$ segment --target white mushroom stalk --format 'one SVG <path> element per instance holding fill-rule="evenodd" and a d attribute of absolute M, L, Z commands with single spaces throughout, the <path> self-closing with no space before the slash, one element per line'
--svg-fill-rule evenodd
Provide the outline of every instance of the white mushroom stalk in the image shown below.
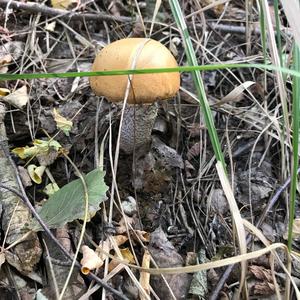
<path fill-rule="evenodd" d="M 137 74 L 131 76 L 127 101 L 125 108 L 120 143 L 120 148 L 127 153 L 132 153 L 134 149 L 139 147 L 149 142 L 151 138 L 151 133 L 157 113 L 157 106 L 154 102 L 158 100 L 164 100 L 172 98 L 178 91 L 180 86 L 180 76 L 178 71 L 173 73 Z M 129 38 L 114 42 L 103 48 L 98 54 L 93 64 L 92 71 L 119 70 L 133 69 L 133 67 L 137 69 L 160 68 L 173 68 L 178 66 L 176 60 L 168 49 L 160 43 L 151 39 L 137 38 Z M 100 95 L 105 96 L 110 102 L 119 102 L 123 100 L 128 84 L 128 75 L 118 75 L 116 76 L 91 77 L 90 82 L 92 88 L 96 95 Z"/>

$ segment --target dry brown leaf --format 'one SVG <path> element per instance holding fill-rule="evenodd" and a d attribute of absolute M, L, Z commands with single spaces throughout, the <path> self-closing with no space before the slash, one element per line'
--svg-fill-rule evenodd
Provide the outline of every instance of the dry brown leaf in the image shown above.
<path fill-rule="evenodd" d="M 133 255 L 130 249 L 128 248 L 123 248 L 125 249 L 120 249 L 120 251 L 123 257 L 123 260 L 131 264 L 135 264 L 135 260 Z M 116 260 L 112 260 L 109 264 L 108 268 L 109 272 L 110 272 L 116 268 L 120 263 Z M 115 255 L 116 259 L 117 258 L 119 257 Z"/>
<path fill-rule="evenodd" d="M 28 164 L 27 170 L 30 177 L 35 183 L 40 184 L 42 183 L 42 177 L 46 168 L 45 166 L 40 166 L 36 167 L 38 166 L 31 164 L 29 166 Z"/>
<path fill-rule="evenodd" d="M 29 97 L 27 92 L 27 88 L 24 84 L 24 86 L 11 93 L 6 96 L 1 98 L 1 101 L 3 101 L 20 109 L 22 109 L 28 102 L 29 101 Z"/>
<path fill-rule="evenodd" d="M 116 227 L 116 231 L 118 234 L 122 234 L 126 233 L 127 229 L 126 231 L 126 224 L 131 225 L 133 224 L 134 220 L 134 219 L 125 215 L 119 222 L 118 227 Z"/>
<path fill-rule="evenodd" d="M 113 237 L 118 247 L 119 246 L 120 246 L 124 244 L 128 239 L 128 237 L 124 235 L 118 235 Z"/>
<path fill-rule="evenodd" d="M 256 282 L 251 289 L 251 294 L 258 295 L 270 295 L 275 293 L 275 288 L 273 284 L 268 282 Z"/>
<path fill-rule="evenodd" d="M 145 231 L 140 230 L 136 230 L 134 231 L 135 233 L 141 241 L 145 243 L 146 242 L 147 244 L 150 240 L 150 233 Z M 137 238 L 134 234 L 133 237 L 134 239 L 138 239 Z"/>
<path fill-rule="evenodd" d="M 249 266 L 249 272 L 256 278 L 263 281 L 273 282 L 272 274 L 270 269 L 267 269 L 261 266 L 251 265 L 253 266 Z"/>
<path fill-rule="evenodd" d="M 89 248 L 88 246 L 84 245 L 82 247 L 82 251 L 83 257 L 80 262 L 82 266 L 81 268 L 81 272 L 86 275 L 88 274 L 93 270 L 99 268 L 103 265 L 104 261 L 97 255 L 95 251 Z"/>
<path fill-rule="evenodd" d="M 216 16 L 220 16 L 224 10 L 224 4 L 219 4 L 215 3 L 219 1 L 214 0 L 201 0 L 200 2 L 203 7 L 207 6 L 211 6 L 212 11 L 213 11 Z"/>
<path fill-rule="evenodd" d="M 3 73 L 7 73 L 8 69 L 7 65 L 6 67 L 5 65 L 10 63 L 12 60 L 12 56 L 9 54 L 5 54 L 1 56 L 1 53 L 0 55 L 0 73 L 5 74 Z"/>
<path fill-rule="evenodd" d="M 192 160 L 193 157 L 196 157 L 200 155 L 201 151 L 201 144 L 200 142 L 196 142 L 191 148 L 190 147 L 187 153 L 187 156 L 188 160 Z"/>
<path fill-rule="evenodd" d="M 130 249 L 128 248 L 123 248 L 125 249 L 120 249 L 121 255 L 122 253 L 123 258 L 131 264 L 135 264 L 135 260 L 133 255 Z"/>
<path fill-rule="evenodd" d="M 255 82 L 251 81 L 247 81 L 243 83 L 242 83 L 231 91 L 231 92 L 224 97 L 218 102 L 214 105 L 218 106 L 230 102 L 236 102 L 240 101 L 243 97 L 243 95 L 244 91 L 251 87 L 251 86 L 255 84 Z"/>
<path fill-rule="evenodd" d="M 78 3 L 78 0 L 51 0 L 51 4 L 53 8 L 62 9 L 66 10 L 72 6 L 73 5 Z"/>

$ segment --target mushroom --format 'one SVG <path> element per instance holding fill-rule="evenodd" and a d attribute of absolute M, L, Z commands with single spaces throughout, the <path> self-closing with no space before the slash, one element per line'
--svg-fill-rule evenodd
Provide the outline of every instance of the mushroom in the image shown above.
<path fill-rule="evenodd" d="M 126 98 L 124 94 L 128 93 L 127 102 L 125 108 L 120 140 L 120 148 L 128 154 L 132 153 L 134 149 L 150 142 L 151 138 L 151 133 L 158 110 L 156 101 L 172 98 L 178 91 L 180 86 L 180 75 L 178 71 L 171 73 L 136 74 L 128 77 L 128 75 L 102 76 L 90 77 L 90 83 L 91 87 L 95 94 L 104 96 L 108 100 L 112 102 L 119 102 Z M 102 49 L 97 55 L 92 67 L 92 71 L 120 70 L 133 69 L 162 68 L 173 68 L 178 66 L 176 60 L 168 49 L 159 42 L 151 39 L 143 38 L 127 38 L 113 42 Z"/>

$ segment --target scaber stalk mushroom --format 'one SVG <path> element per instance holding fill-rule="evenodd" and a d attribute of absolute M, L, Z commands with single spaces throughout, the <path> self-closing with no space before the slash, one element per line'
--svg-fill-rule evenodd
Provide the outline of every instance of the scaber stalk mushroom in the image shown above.
<path fill-rule="evenodd" d="M 174 72 L 170 73 L 162 73 L 138 74 L 132 75 L 129 85 L 128 84 L 128 75 L 104 76 L 90 77 L 90 83 L 91 87 L 95 94 L 103 96 L 108 100 L 112 102 L 118 102 L 123 101 L 128 86 L 129 91 L 127 100 L 127 104 L 125 108 L 120 140 L 120 148 L 127 153 L 132 153 L 134 149 L 150 142 L 151 138 L 151 133 L 158 110 L 156 101 L 169 99 L 175 96 L 179 89 L 180 85 L 180 76 L 179 72 Z M 168 49 L 159 42 L 151 39 L 141 38 L 127 38 L 113 42 L 102 49 L 97 55 L 92 67 L 92 71 L 122 70 L 133 69 L 164 68 L 173 68 L 178 66 L 176 60 Z"/>

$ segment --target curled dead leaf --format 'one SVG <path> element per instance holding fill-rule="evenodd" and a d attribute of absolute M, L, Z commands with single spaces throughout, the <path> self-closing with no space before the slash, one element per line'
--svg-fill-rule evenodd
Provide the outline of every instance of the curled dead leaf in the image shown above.
<path fill-rule="evenodd" d="M 27 104 L 29 100 L 29 96 L 27 92 L 27 88 L 24 84 L 24 86 L 9 94 L 1 98 L 1 101 L 3 101 L 20 109 L 21 109 Z"/>
<path fill-rule="evenodd" d="M 133 236 L 136 240 L 137 238 L 138 237 L 142 242 L 146 243 L 144 242 L 148 243 L 150 240 L 150 233 L 145 231 L 139 230 L 135 230 L 134 232 L 136 233 L 137 237 L 134 235 Z"/>
<path fill-rule="evenodd" d="M 45 166 L 40 166 L 36 167 L 38 166 L 31 164 L 29 166 L 28 164 L 27 170 L 30 177 L 35 183 L 40 184 L 42 181 L 42 177 L 46 168 Z"/>
<path fill-rule="evenodd" d="M 88 273 L 93 270 L 99 268 L 103 265 L 103 260 L 98 256 L 96 252 L 88 247 L 89 246 L 84 245 L 83 247 L 82 245 L 82 251 L 83 257 L 81 261 L 81 266 L 82 264 L 81 271 L 84 275 L 90 274 Z"/>
<path fill-rule="evenodd" d="M 123 260 L 131 264 L 135 264 L 135 260 L 133 255 L 130 249 L 128 248 L 123 248 L 125 249 L 120 249 L 120 251 L 123 257 Z M 109 272 L 110 272 L 117 267 L 120 263 L 116 260 L 111 260 L 108 267 Z"/>

